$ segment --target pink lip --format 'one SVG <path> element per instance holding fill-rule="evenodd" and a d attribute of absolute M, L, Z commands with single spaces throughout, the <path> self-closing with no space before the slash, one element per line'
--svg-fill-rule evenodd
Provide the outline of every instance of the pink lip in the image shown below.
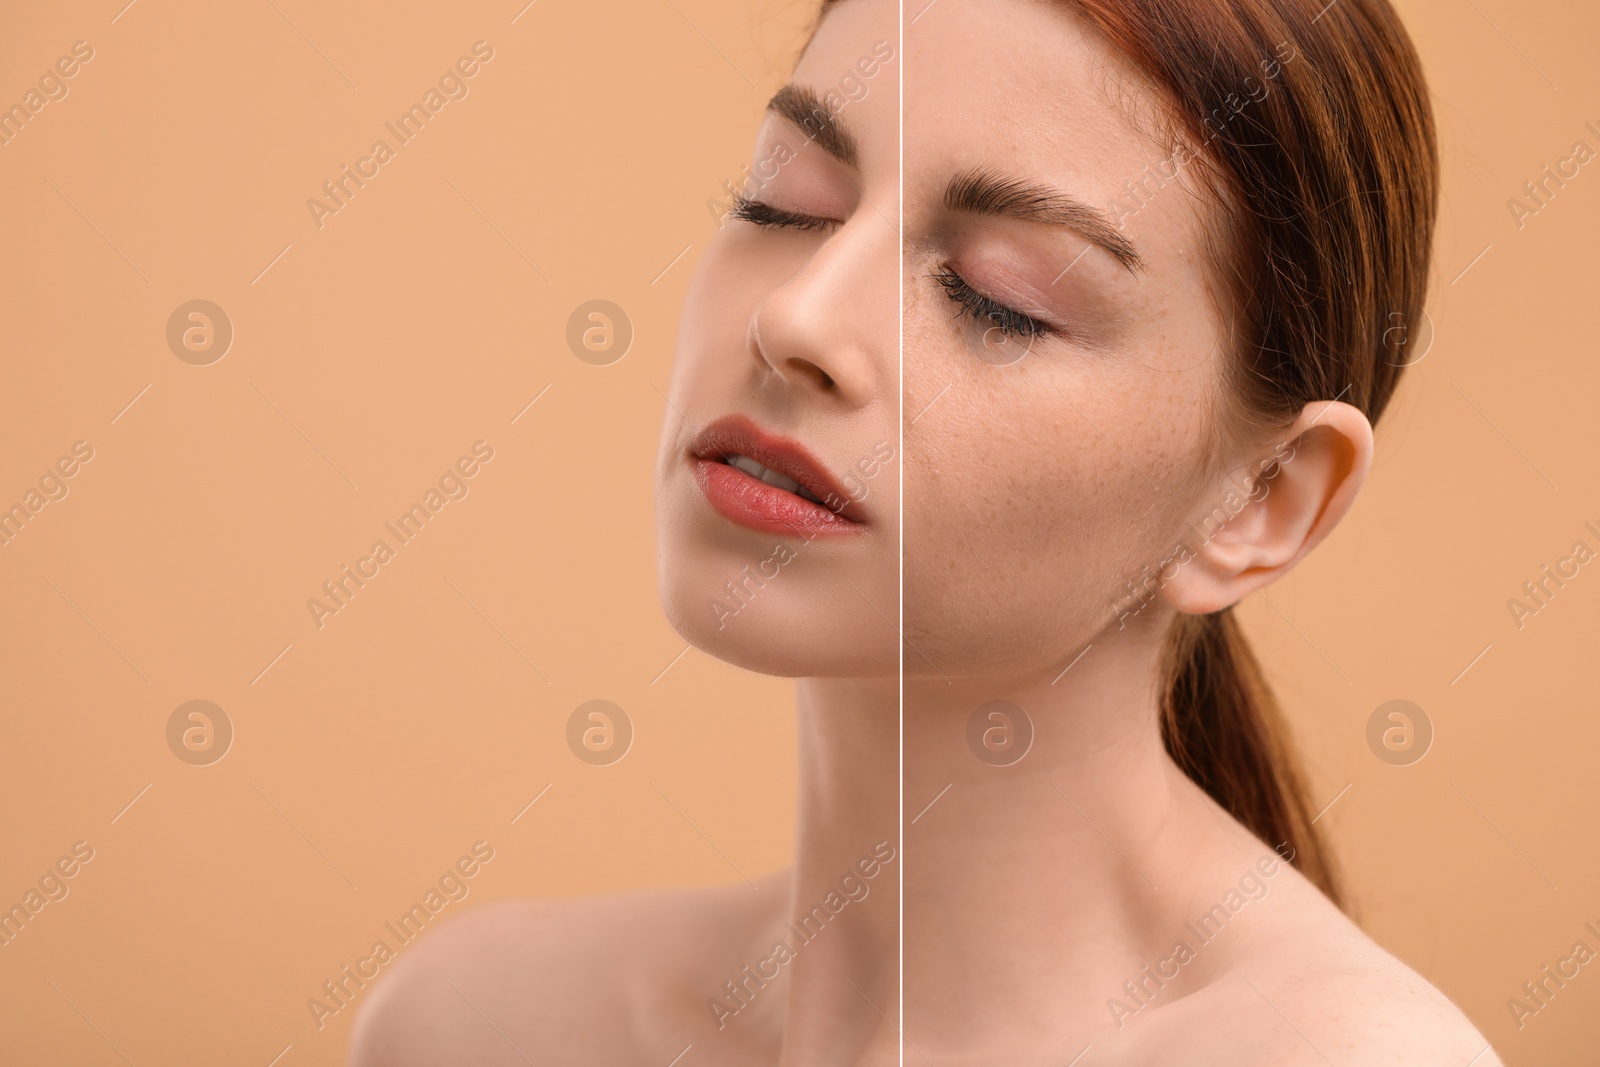
<path fill-rule="evenodd" d="M 715 420 L 698 435 L 689 449 L 697 483 L 715 511 L 731 521 L 760 531 L 812 537 L 821 534 L 860 532 L 867 524 L 858 504 L 820 462 L 798 442 L 765 433 L 748 417 L 734 415 Z M 724 461 L 729 454 L 740 454 L 794 481 L 825 503 L 818 503 L 758 479 Z"/>

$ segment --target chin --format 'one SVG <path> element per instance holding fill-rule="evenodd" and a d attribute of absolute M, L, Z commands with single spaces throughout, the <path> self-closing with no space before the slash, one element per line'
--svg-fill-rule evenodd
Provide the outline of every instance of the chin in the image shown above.
<path fill-rule="evenodd" d="M 700 651 L 744 670 L 779 677 L 871 678 L 896 676 L 899 666 L 897 633 L 892 621 L 897 615 L 898 570 L 892 562 L 885 567 L 879 538 L 807 541 L 795 536 L 750 530 L 728 521 L 704 505 L 681 467 L 664 461 L 658 473 L 656 521 L 658 596 L 673 630 Z"/>
<path fill-rule="evenodd" d="M 714 576 L 738 573 L 742 567 L 720 553 L 676 545 L 664 546 L 658 560 L 658 590 L 664 613 L 675 631 L 697 649 L 734 666 L 757 673 L 788 678 L 817 677 L 861 678 L 894 676 L 899 668 L 894 630 L 841 578 L 822 572 L 786 574 L 759 587 L 747 582 L 741 596 L 732 595 Z"/>

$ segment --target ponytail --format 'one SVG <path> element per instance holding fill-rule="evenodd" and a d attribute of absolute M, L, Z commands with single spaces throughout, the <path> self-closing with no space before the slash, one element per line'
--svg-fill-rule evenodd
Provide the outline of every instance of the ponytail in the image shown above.
<path fill-rule="evenodd" d="M 1423 309 L 1439 190 L 1439 165 L 1432 111 L 1418 56 L 1390 0 L 1255 0 L 1217 4 L 1208 0 L 1056 0 L 1083 19 L 1167 96 L 1167 126 L 1174 142 L 1200 146 L 1191 184 L 1211 199 L 1204 256 L 1216 289 L 1230 357 L 1222 365 L 1228 413 L 1250 426 L 1287 425 L 1310 403 L 1343 400 L 1376 422 L 1392 396 L 1402 369 L 1421 356 L 1406 347 L 1408 330 L 1426 327 Z M 1163 740 L 1174 761 L 1232 816 L 1284 855 L 1337 904 L 1341 896 L 1331 854 L 1310 820 L 1301 771 L 1279 710 L 1231 612 L 1179 617 L 1171 631 L 1164 671 Z"/>
<path fill-rule="evenodd" d="M 1163 678 L 1162 737 L 1167 750 L 1177 764 L 1229 814 L 1281 854 L 1336 904 L 1344 903 L 1331 852 L 1312 823 L 1302 783 L 1302 775 L 1284 719 L 1231 609 L 1208 615 L 1179 615 L 1170 632 Z"/>

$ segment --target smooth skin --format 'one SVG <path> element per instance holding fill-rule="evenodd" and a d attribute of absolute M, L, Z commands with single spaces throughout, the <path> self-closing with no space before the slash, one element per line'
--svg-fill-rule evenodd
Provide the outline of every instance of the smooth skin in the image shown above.
<path fill-rule="evenodd" d="M 898 1064 L 899 793 L 898 701 L 899 459 L 898 8 L 891 0 L 854 0 L 828 15 L 791 78 L 849 125 L 858 149 L 853 166 L 840 160 L 788 118 L 769 112 L 752 153 L 749 194 L 779 209 L 813 212 L 821 225 L 806 229 L 773 228 L 730 217 L 712 239 L 696 270 L 683 313 L 656 475 L 661 598 L 670 622 L 696 648 L 747 669 L 796 678 L 799 751 L 795 866 L 730 887 L 631 893 L 574 901 L 507 900 L 475 908 L 407 947 L 361 1004 L 351 1041 L 353 1067 L 474 1063 L 835 1066 Z M 772 558 L 780 537 L 739 526 L 713 511 L 694 482 L 686 449 L 702 425 L 735 412 L 803 445 L 841 481 L 867 520 L 866 528 L 846 537 L 785 542 L 793 555 L 730 617 L 711 608 L 747 569 Z M 809 942 L 787 930 L 821 907 L 830 916 Z M 739 981 L 745 1004 L 733 1015 L 711 1009 L 713 997 L 736 1006 L 725 988 Z M 794 949 L 788 962 L 771 963 L 779 940 Z"/>
<path fill-rule="evenodd" d="M 964 1065 L 1393 1064 L 1481 1067 L 1498 1062 L 1485 1040 L 1445 996 L 1366 936 L 1277 853 L 1216 806 L 1165 754 L 1158 725 L 1161 638 L 1179 612 L 1208 613 L 1249 598 L 1300 562 L 1348 512 L 1372 460 L 1372 429 L 1360 411 L 1329 396 L 1282 425 L 1245 427 L 1227 404 L 1223 322 L 1201 245 L 1216 206 L 1189 173 L 1135 202 L 1123 184 L 1171 154 L 1155 89 L 1063 7 L 1024 0 L 965 0 L 908 12 L 905 126 L 905 807 L 905 1030 L 909 1062 Z M 1072 226 L 948 210 L 944 194 L 952 178 L 975 168 L 1046 185 L 1104 215 L 1141 261 L 1134 269 Z M 973 711 L 994 699 L 1015 702 L 1034 724 L 1031 748 L 1012 766 L 991 766 L 967 747 Z M 962 317 L 938 275 L 951 270 L 985 298 L 1046 324 L 1046 334 L 1010 336 L 989 317 Z M 1159 595 L 1130 612 L 1126 585 L 1148 566 L 1162 576 Z"/>
<path fill-rule="evenodd" d="M 1195 189 L 1173 184 L 1132 213 L 1117 217 L 1120 184 L 1165 155 L 1154 91 L 1063 10 L 1023 0 L 948 0 L 907 14 L 904 247 L 899 246 L 895 67 L 837 117 L 861 150 L 854 168 L 807 144 L 759 196 L 824 225 L 785 231 L 730 220 L 705 252 L 685 312 L 657 483 L 662 595 L 671 622 L 698 647 L 746 668 L 797 677 L 801 761 L 796 867 L 748 885 L 554 902 L 505 901 L 473 910 L 407 949 L 359 1010 L 353 1064 L 587 1062 L 690 1064 L 1066 1064 L 1497 1064 L 1485 1041 L 1443 995 L 1368 938 L 1284 861 L 1218 808 L 1165 756 L 1158 733 L 1156 683 L 1161 635 L 1178 612 L 1209 612 L 1246 598 L 1298 563 L 1348 511 L 1372 458 L 1371 429 L 1360 412 L 1330 397 L 1282 425 L 1240 431 L 1225 403 L 1221 323 L 1200 248 L 1209 206 Z M 681 465 L 693 425 L 736 409 L 772 424 L 840 467 L 897 429 L 897 253 L 904 264 L 905 645 L 894 638 L 896 468 L 875 485 L 866 537 L 811 546 L 726 627 L 704 609 L 725 577 L 769 552 L 771 539 L 713 519 Z M 1112 215 L 1143 261 L 1133 272 L 1067 228 L 946 211 L 942 196 L 951 176 L 978 166 L 1046 183 Z M 898 850 L 871 887 L 722 1027 L 705 1005 L 881 839 Z M 829 13 L 792 80 L 824 94 L 878 40 L 897 40 L 894 3 L 851 0 Z M 1004 768 L 978 760 L 965 740 L 973 709 L 996 698 L 1027 708 L 1036 734 L 1024 759 Z M 1024 342 L 962 317 L 935 273 L 952 270 L 990 299 L 1046 321 L 1054 332 Z M 1141 611 L 1127 612 L 1125 584 L 1187 539 L 1194 552 Z M 904 651 L 906 841 L 896 841 L 899 695 L 894 663 Z M 895 882 L 904 875 L 905 1019 L 900 1035 Z M 1218 530 L 1206 522 L 1230 491 L 1254 500 Z M 753 159 L 798 131 L 769 115 Z M 1256 478 L 1270 456 L 1281 457 L 1262 493 Z"/>

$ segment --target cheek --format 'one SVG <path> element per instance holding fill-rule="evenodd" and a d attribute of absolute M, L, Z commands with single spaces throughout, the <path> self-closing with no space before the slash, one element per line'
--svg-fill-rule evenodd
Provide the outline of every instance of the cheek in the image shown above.
<path fill-rule="evenodd" d="M 749 352 L 748 341 L 752 314 L 771 284 L 764 280 L 774 268 L 770 254 L 742 235 L 725 230 L 714 236 L 691 280 L 683 302 L 673 354 L 660 458 L 664 462 L 674 458 L 706 419 L 730 410 L 730 397 L 751 372 L 754 358 Z"/>
<path fill-rule="evenodd" d="M 685 454 L 695 434 L 708 419 L 731 409 L 730 400 L 741 374 L 748 374 L 751 363 L 744 349 L 750 315 L 759 297 L 744 267 L 752 254 L 723 232 L 715 236 L 690 281 L 682 306 L 658 444 L 655 471 L 655 504 L 659 551 L 664 559 L 685 523 L 685 500 L 692 482 Z"/>
<path fill-rule="evenodd" d="M 702 260 L 697 266 L 684 300 L 674 358 L 675 384 L 692 388 L 705 374 L 715 374 L 719 368 L 745 367 L 737 358 L 747 335 L 751 316 L 762 294 L 759 278 L 765 272 L 762 251 L 752 242 L 726 230 L 716 235 Z M 741 226 L 736 221 L 727 226 Z"/>
<path fill-rule="evenodd" d="M 975 369 L 963 374 L 924 416 L 907 429 L 906 506 L 906 621 L 915 641 L 942 670 L 1043 667 L 1072 654 L 1113 618 L 1112 605 L 1142 565 L 1160 559 L 1183 525 L 1190 482 L 1200 458 L 1201 428 L 1186 376 L 1155 373 L 1135 362 L 1057 351 L 1031 353 L 1032 366 Z M 914 373 L 907 359 L 908 400 Z"/>

